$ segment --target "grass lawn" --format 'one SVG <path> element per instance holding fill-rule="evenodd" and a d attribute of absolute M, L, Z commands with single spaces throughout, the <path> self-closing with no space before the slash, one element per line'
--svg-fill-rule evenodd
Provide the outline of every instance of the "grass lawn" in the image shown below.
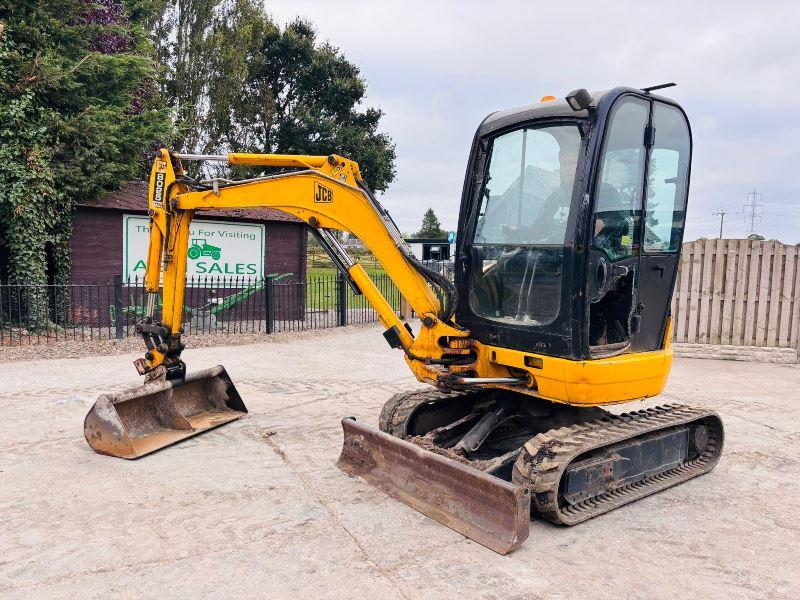
<path fill-rule="evenodd" d="M 316 267 L 307 269 L 306 305 L 309 309 L 320 310 L 331 310 L 337 308 L 337 269 L 333 267 Z M 395 309 L 399 311 L 400 295 L 393 283 L 381 268 L 365 268 L 384 296 Z M 347 288 L 347 305 L 348 309 L 359 308 L 367 309 L 371 308 L 363 295 L 355 295 L 348 285 Z"/>
<path fill-rule="evenodd" d="M 316 278 L 322 278 L 335 277 L 339 271 L 335 267 L 331 266 L 332 267 L 316 267 L 307 269 L 307 281 L 311 281 Z M 380 268 L 365 267 L 365 271 L 372 277 L 379 275 L 386 275 L 385 271 Z"/>

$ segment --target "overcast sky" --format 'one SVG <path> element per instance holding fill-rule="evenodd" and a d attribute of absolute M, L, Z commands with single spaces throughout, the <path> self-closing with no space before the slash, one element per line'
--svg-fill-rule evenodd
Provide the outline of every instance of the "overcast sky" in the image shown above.
<path fill-rule="evenodd" d="M 678 100 L 689 115 L 695 143 L 686 240 L 718 235 L 719 217 L 712 214 L 725 209 L 725 237 L 743 237 L 748 231 L 742 214 L 747 193 L 755 188 L 763 194 L 764 215 L 757 232 L 790 243 L 800 242 L 800 107 L 800 1 L 781 2 L 613 2 L 462 1 L 457 2 L 288 0 L 267 2 L 267 9 L 280 24 L 301 15 L 314 23 L 322 39 L 327 39 L 358 65 L 368 84 L 367 104 L 385 110 L 382 129 L 392 135 L 397 147 L 397 178 L 381 199 L 404 232 L 417 230 L 425 208 L 433 207 L 446 229 L 455 229 L 468 150 L 477 124 L 492 111 L 530 103 L 549 93 L 561 97 L 576 87 L 598 90 L 620 85 L 644 86 L 673 81 L 679 83 L 666 94 Z"/>

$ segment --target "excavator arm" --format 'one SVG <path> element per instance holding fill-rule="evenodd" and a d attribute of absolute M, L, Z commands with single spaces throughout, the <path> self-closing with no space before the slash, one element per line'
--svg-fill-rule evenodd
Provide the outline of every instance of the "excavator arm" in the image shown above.
<path fill-rule="evenodd" d="M 355 290 L 363 294 L 376 311 L 390 346 L 404 350 L 409 365 L 419 380 L 442 386 L 452 385 L 450 374 L 442 366 L 463 361 L 470 349 L 458 341 L 468 337 L 468 332 L 453 325 L 451 318 L 455 308 L 455 290 L 447 280 L 420 264 L 411 253 L 394 223 L 363 182 L 357 163 L 339 156 L 303 156 L 235 153 L 222 156 L 178 155 L 161 150 L 153 165 L 150 182 L 149 213 L 152 222 L 146 277 L 148 300 L 146 318 L 137 326 L 148 348 L 145 357 L 136 361 L 137 370 L 144 375 L 163 365 L 169 379 L 183 377 L 186 369 L 180 357 L 184 345 L 181 339 L 189 234 L 192 219 L 197 210 L 210 211 L 222 209 L 271 208 L 293 215 L 311 227 Z M 357 236 L 378 260 L 403 296 L 422 320 L 422 331 L 415 336 L 376 287 L 361 265 L 351 259 L 332 233 L 335 229 Z M 295 170 L 264 177 L 235 181 L 221 179 L 199 182 L 187 177 L 180 160 L 223 160 L 232 165 L 283 167 Z M 163 305 L 160 321 L 155 314 L 155 298 L 163 284 Z"/>

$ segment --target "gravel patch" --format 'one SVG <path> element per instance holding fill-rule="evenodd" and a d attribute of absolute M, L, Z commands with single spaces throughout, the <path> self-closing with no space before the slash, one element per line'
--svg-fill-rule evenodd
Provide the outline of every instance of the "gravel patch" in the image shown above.
<path fill-rule="evenodd" d="M 46 359 L 74 358 L 88 356 L 118 355 L 144 353 L 145 349 L 144 343 L 140 337 L 132 336 L 124 339 L 74 340 L 46 341 L 18 346 L 10 346 L 0 347 L 0 360 L 7 362 Z M 340 327 L 321 329 L 285 331 L 268 334 L 261 332 L 246 332 L 242 333 L 186 335 L 184 338 L 189 348 L 223 347 L 265 343 L 284 343 L 297 340 L 348 333 L 371 327 L 375 327 L 376 323 L 363 323 Z"/>

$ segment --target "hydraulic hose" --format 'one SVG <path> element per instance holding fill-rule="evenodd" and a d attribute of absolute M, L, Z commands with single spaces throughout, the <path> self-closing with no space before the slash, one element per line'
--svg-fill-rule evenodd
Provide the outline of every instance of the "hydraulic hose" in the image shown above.
<path fill-rule="evenodd" d="M 438 272 L 428 267 L 421 262 L 414 256 L 406 253 L 407 258 L 415 268 L 425 279 L 433 284 L 435 288 L 441 289 L 443 298 L 440 298 L 442 305 L 438 315 L 441 320 L 446 323 L 450 321 L 456 310 L 458 302 L 458 293 L 454 284 L 446 277 Z"/>

